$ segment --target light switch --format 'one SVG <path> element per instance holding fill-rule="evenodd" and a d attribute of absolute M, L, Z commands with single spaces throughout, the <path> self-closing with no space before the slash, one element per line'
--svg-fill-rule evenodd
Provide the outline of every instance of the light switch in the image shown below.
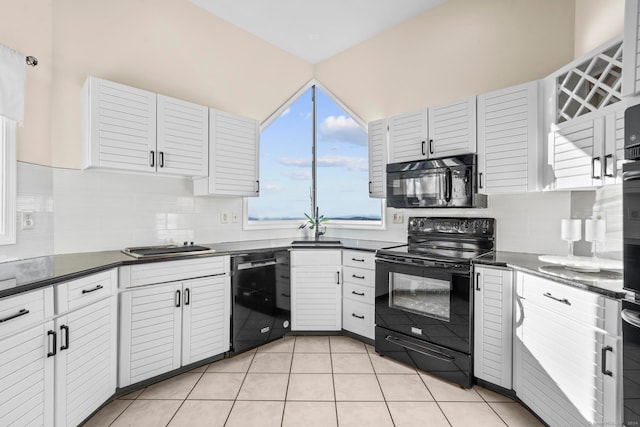
<path fill-rule="evenodd" d="M 226 212 L 220 212 L 220 222 L 223 224 L 225 224 L 229 222 L 229 214 Z"/>
<path fill-rule="evenodd" d="M 21 214 L 21 229 L 24 230 L 31 230 L 35 228 L 35 222 L 34 213 L 31 211 L 22 211 Z"/>

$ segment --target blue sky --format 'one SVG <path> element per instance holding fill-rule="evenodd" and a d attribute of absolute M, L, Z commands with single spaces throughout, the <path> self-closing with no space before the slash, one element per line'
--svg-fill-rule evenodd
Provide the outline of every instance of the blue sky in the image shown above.
<path fill-rule="evenodd" d="M 249 199 L 249 216 L 261 218 L 304 218 L 304 213 L 310 213 L 312 112 L 310 88 L 261 133 L 260 162 L 261 197 Z M 339 217 L 361 215 L 380 217 L 381 200 L 368 198 L 368 164 L 366 132 L 338 106 L 317 88 L 317 96 L 318 204 L 321 213 L 328 217 Z"/>

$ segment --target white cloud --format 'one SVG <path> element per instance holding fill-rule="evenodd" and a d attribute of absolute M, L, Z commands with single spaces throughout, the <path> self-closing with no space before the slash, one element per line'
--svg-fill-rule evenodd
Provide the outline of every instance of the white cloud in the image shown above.
<path fill-rule="evenodd" d="M 282 157 L 276 160 L 281 164 L 286 166 L 305 167 L 310 167 L 311 165 L 311 159 L 309 158 L 296 158 Z"/>
<path fill-rule="evenodd" d="M 342 115 L 340 116 L 329 116 L 319 125 L 319 135 L 322 140 L 333 141 L 337 141 L 351 143 L 357 145 L 367 145 L 367 137 L 365 132 L 352 118 Z"/>
<path fill-rule="evenodd" d="M 261 186 L 260 191 L 275 192 L 280 192 L 284 190 L 285 189 L 281 186 L 277 185 L 274 184 L 265 183 L 261 184 Z"/>
<path fill-rule="evenodd" d="M 348 170 L 353 171 L 366 171 L 368 168 L 368 159 L 366 158 L 347 156 L 322 156 L 317 159 L 317 163 L 318 167 L 342 167 Z"/>
<path fill-rule="evenodd" d="M 293 180 L 302 181 L 312 180 L 311 179 L 311 171 L 309 170 L 298 170 L 294 171 L 287 171 L 282 174 L 286 176 Z"/>
<path fill-rule="evenodd" d="M 289 106 L 288 108 L 281 113 L 279 117 L 281 117 L 285 116 L 289 114 L 291 110 Z"/>

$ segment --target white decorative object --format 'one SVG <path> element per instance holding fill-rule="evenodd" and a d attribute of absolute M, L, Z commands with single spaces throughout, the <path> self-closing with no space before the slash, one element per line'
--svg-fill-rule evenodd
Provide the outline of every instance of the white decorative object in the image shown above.
<path fill-rule="evenodd" d="M 597 272 L 601 270 L 622 270 L 623 266 L 622 261 L 611 259 L 576 256 L 572 257 L 545 255 L 540 255 L 539 260 L 543 262 L 554 264 L 561 265 L 568 269 L 583 272 Z"/>
<path fill-rule="evenodd" d="M 581 219 L 561 219 L 561 239 L 568 242 L 568 256 L 573 258 L 573 242 L 580 240 L 582 236 L 581 229 Z"/>
<path fill-rule="evenodd" d="M 598 244 L 605 242 L 606 230 L 606 223 L 604 219 L 585 219 L 585 240 L 592 243 L 592 249 L 593 257 L 596 258 L 598 250 Z"/>
<path fill-rule="evenodd" d="M 17 122 L 22 122 L 24 118 L 24 103 L 25 93 L 26 63 L 24 55 L 1 44 L 0 45 L 0 115 Z"/>

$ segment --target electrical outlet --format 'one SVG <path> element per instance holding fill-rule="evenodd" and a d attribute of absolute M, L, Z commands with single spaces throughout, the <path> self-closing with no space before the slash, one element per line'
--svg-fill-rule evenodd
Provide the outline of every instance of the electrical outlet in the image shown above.
<path fill-rule="evenodd" d="M 221 212 L 220 215 L 220 222 L 223 224 L 227 224 L 229 221 L 229 214 L 226 212 Z"/>
<path fill-rule="evenodd" d="M 35 222 L 34 213 L 30 211 L 22 211 L 21 216 L 21 229 L 24 230 L 31 230 L 35 228 Z"/>
<path fill-rule="evenodd" d="M 230 215 L 232 215 L 232 221 L 233 223 L 237 223 L 239 219 L 239 217 L 238 213 L 234 212 Z"/>
<path fill-rule="evenodd" d="M 394 214 L 393 212 L 393 217 L 392 219 L 393 223 L 398 224 L 402 224 L 404 220 L 404 216 L 402 212 L 395 212 Z"/>

